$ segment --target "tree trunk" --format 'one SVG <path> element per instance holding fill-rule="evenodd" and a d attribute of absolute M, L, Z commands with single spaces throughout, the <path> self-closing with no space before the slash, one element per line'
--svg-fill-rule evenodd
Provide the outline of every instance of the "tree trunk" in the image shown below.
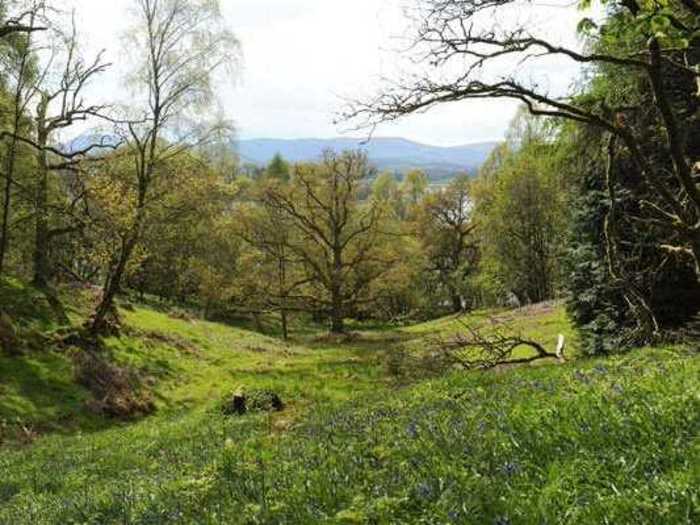
<path fill-rule="evenodd" d="M 35 239 L 33 269 L 33 284 L 39 288 L 43 288 L 48 286 L 49 278 L 48 243 L 49 245 L 48 224 L 46 214 L 46 173 L 42 172 L 40 175 L 39 187 L 37 189 L 35 229 Z"/>
<path fill-rule="evenodd" d="M 116 313 L 114 307 L 114 300 L 120 289 L 122 280 L 128 263 L 135 248 L 141 237 L 143 226 L 145 222 L 145 212 L 147 187 L 153 172 L 153 162 L 155 145 L 151 145 L 151 155 L 149 164 L 140 169 L 146 170 L 139 174 L 139 186 L 135 220 L 131 231 L 122 243 L 122 248 L 118 262 L 114 270 L 108 276 L 102 299 L 94 314 L 90 329 L 91 335 L 96 336 L 105 333 L 107 316 L 111 313 Z"/>
<path fill-rule="evenodd" d="M 331 333 L 336 334 L 341 334 L 345 333 L 344 317 L 341 310 L 339 308 L 338 310 L 334 309 L 331 313 Z"/>
<path fill-rule="evenodd" d="M 119 292 L 121 283 L 128 262 L 135 246 L 135 239 L 131 238 L 123 243 L 121 253 L 117 264 L 107 277 L 102 298 L 95 311 L 90 328 L 91 335 L 96 336 L 105 334 L 107 330 L 107 317 L 114 312 L 114 299 Z"/>
<path fill-rule="evenodd" d="M 618 255 L 617 206 L 616 186 L 615 153 L 618 138 L 611 134 L 607 148 L 606 183 L 609 201 L 609 209 L 604 221 L 604 237 L 608 262 L 608 270 L 615 283 L 620 287 L 622 294 L 637 322 L 642 340 L 646 343 L 650 342 L 659 335 L 659 326 L 656 318 L 647 300 L 643 291 L 636 286 L 632 278 L 627 273 Z"/>
<path fill-rule="evenodd" d="M 48 163 L 46 150 L 42 149 L 37 152 L 38 175 L 35 192 L 34 206 L 35 220 L 35 230 L 33 264 L 33 285 L 43 292 L 57 320 L 62 324 L 69 324 L 70 322 L 62 303 L 57 294 L 50 288 L 49 281 L 50 268 L 48 255 L 50 235 L 48 221 Z M 48 136 L 44 128 L 45 106 L 40 104 L 37 121 L 38 129 L 38 143 L 42 148 L 48 144 Z"/>
<path fill-rule="evenodd" d="M 339 283 L 335 282 L 331 287 L 331 309 L 330 313 L 331 327 L 331 333 L 336 334 L 343 334 L 345 331 L 343 305 L 341 287 Z"/>
<path fill-rule="evenodd" d="M 451 296 L 452 307 L 453 313 L 459 313 L 463 311 L 463 307 L 461 295 L 453 293 Z"/>
<path fill-rule="evenodd" d="M 3 273 L 6 256 L 9 245 L 9 229 L 10 213 L 12 197 L 12 186 L 14 182 L 15 166 L 18 142 L 16 136 L 19 130 L 19 115 L 16 115 L 14 125 L 13 136 L 7 154 L 3 200 L 2 224 L 0 228 L 0 275 Z M 16 105 L 20 102 L 16 101 Z"/>
<path fill-rule="evenodd" d="M 284 248 L 282 245 L 278 261 L 278 284 L 281 297 L 281 303 L 280 314 L 283 336 L 284 341 L 288 341 L 288 322 L 287 307 L 288 291 L 286 285 L 287 278 L 285 252 Z"/>
<path fill-rule="evenodd" d="M 288 317 L 286 308 L 283 307 L 280 311 L 281 324 L 282 328 L 283 338 L 286 342 L 287 341 L 289 337 L 288 330 Z"/>
<path fill-rule="evenodd" d="M 40 288 L 47 288 L 49 278 L 48 249 L 49 239 L 47 211 L 48 193 L 48 164 L 46 151 L 42 149 L 37 152 L 38 176 L 34 203 L 35 221 L 34 272 L 33 281 L 34 285 Z M 43 148 L 48 143 L 48 137 L 45 128 L 45 118 L 46 106 L 42 102 L 39 106 L 37 121 L 38 133 L 38 145 Z"/>
<path fill-rule="evenodd" d="M 0 275 L 3 273 L 5 257 L 8 245 L 9 221 L 9 214 L 11 202 L 12 176 L 9 171 L 5 174 L 6 179 L 3 196 L 3 202 L 2 225 L 0 231 Z M 12 154 L 8 154 L 9 157 Z"/>
<path fill-rule="evenodd" d="M 342 253 L 342 249 L 336 241 L 333 250 L 333 266 L 330 290 L 331 298 L 331 310 L 330 314 L 331 320 L 331 332 L 335 334 L 340 334 L 345 333 L 343 300 L 342 293 L 342 272 L 343 266 Z M 337 242 L 339 236 L 339 232 L 335 230 L 334 235 Z"/>
<path fill-rule="evenodd" d="M 14 182 L 15 168 L 18 141 L 17 136 L 20 130 L 20 124 L 24 112 L 23 97 L 30 53 L 31 39 L 31 30 L 24 46 L 25 50 L 22 55 L 19 65 L 17 83 L 13 99 L 13 117 L 12 138 L 6 157 L 5 174 L 6 180 L 4 190 L 4 200 L 2 218 L 2 224 L 0 228 L 0 276 L 3 272 L 5 260 L 9 244 L 9 226 L 12 186 Z M 28 28 L 34 28 L 36 12 L 31 11 Z"/>

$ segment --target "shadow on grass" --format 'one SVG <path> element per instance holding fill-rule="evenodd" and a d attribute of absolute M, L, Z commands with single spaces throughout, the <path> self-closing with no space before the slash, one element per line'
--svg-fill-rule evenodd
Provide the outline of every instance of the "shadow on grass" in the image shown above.
<path fill-rule="evenodd" d="M 31 326 L 43 330 L 51 329 L 55 323 L 53 312 L 43 293 L 36 289 L 25 285 L 16 280 L 3 277 L 0 281 L 0 308 L 8 314 L 14 322 L 21 326 Z"/>
<path fill-rule="evenodd" d="M 75 348 L 71 349 L 36 352 L 12 357 L 0 355 L 0 423 L 4 422 L 5 430 L 0 427 L 0 446 L 6 441 L 12 444 L 18 429 L 27 429 L 34 437 L 46 433 L 69 435 L 79 432 L 91 433 L 142 420 L 146 415 L 130 418 L 113 417 L 97 412 L 95 405 L 100 402 L 99 396 L 92 393 L 76 376 L 76 363 L 73 352 L 83 352 Z M 170 362 L 164 359 L 155 359 L 148 363 L 148 369 L 136 369 L 134 376 L 138 381 L 134 386 L 134 393 L 145 386 L 150 394 L 164 404 L 169 400 L 150 389 L 149 378 L 156 374 L 162 377 L 175 374 Z M 121 366 L 131 366 L 115 359 L 114 353 L 110 348 L 105 348 L 97 355 L 106 362 Z M 128 344 L 124 351 L 130 352 Z"/>
<path fill-rule="evenodd" d="M 89 391 L 73 382 L 72 367 L 70 360 L 63 355 L 50 353 L 16 357 L 0 357 L 0 417 L 9 427 L 21 425 L 40 433 L 51 431 L 70 433 L 75 430 L 88 431 L 99 430 L 110 426 L 113 422 L 93 414 L 87 409 L 86 402 L 90 397 Z"/>

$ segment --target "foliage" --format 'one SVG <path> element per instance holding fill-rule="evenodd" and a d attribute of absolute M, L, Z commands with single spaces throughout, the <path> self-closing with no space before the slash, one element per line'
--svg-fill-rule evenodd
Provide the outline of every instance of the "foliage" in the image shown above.
<path fill-rule="evenodd" d="M 507 142 L 493 152 L 487 164 L 482 170 L 474 186 L 475 213 L 478 218 L 480 243 L 482 247 L 481 269 L 485 298 L 496 296 L 501 304 L 506 298 L 506 293 L 514 295 L 519 304 L 537 303 L 554 298 L 561 288 L 561 257 L 564 250 L 564 235 L 567 225 L 566 207 L 567 191 L 560 167 L 556 164 L 556 145 L 552 143 L 551 132 L 546 125 L 521 112 L 511 125 Z"/>
<path fill-rule="evenodd" d="M 292 235 L 283 240 L 283 244 L 301 263 L 310 285 L 293 297 L 303 310 L 319 313 L 329 318 L 332 332 L 340 333 L 344 331 L 344 320 L 359 303 L 370 300 L 366 295 L 369 285 L 386 271 L 391 263 L 391 257 L 380 253 L 381 227 L 384 217 L 384 208 L 379 201 L 360 202 L 358 196 L 371 171 L 366 156 L 361 152 L 345 152 L 341 154 L 326 152 L 320 164 L 300 164 L 296 166 L 289 186 L 272 185 L 267 187 L 264 196 L 265 206 L 275 211 L 282 220 L 287 221 L 292 230 Z"/>
<path fill-rule="evenodd" d="M 522 103 L 531 115 L 544 117 L 561 126 L 576 126 L 598 146 L 605 149 L 604 164 L 599 166 L 598 176 L 604 181 L 608 201 L 600 237 L 584 257 L 604 248 L 608 274 L 606 287 L 623 296 L 626 312 L 616 317 L 631 318 L 629 344 L 657 341 L 675 322 L 685 324 L 700 308 L 696 300 L 700 271 L 700 189 L 696 180 L 700 160 L 698 108 L 698 5 L 695 1 L 655 2 L 631 0 L 605 1 L 605 14 L 597 21 L 584 17 L 577 29 L 585 44 L 568 46 L 513 12 L 527 3 L 516 0 L 467 2 L 456 0 L 418 0 L 414 13 L 416 22 L 410 52 L 417 66 L 397 81 L 388 80 L 377 95 L 350 103 L 342 117 L 368 128 L 452 102 L 474 99 L 510 99 Z M 487 297 L 502 287 L 531 288 L 522 294 L 525 301 L 554 295 L 556 278 L 541 259 L 554 258 L 563 237 L 560 221 L 537 212 L 543 193 L 553 191 L 541 178 L 523 176 L 511 178 L 510 190 L 517 199 L 492 208 L 501 221 L 491 220 L 492 229 L 502 234 L 483 243 L 497 250 L 483 266 L 497 278 L 480 275 L 473 282 L 488 289 Z M 583 69 L 580 79 L 565 91 L 550 90 L 530 73 L 549 74 L 548 65 L 569 61 Z M 540 240 L 532 245 L 510 236 L 520 223 L 531 229 L 533 221 L 548 227 L 538 231 Z M 546 152 L 557 151 L 558 131 L 555 126 L 545 137 L 535 157 L 539 164 Z M 531 209 L 510 221 L 505 212 L 518 201 Z M 693 291 L 675 304 L 665 302 L 675 292 Z M 605 285 L 596 289 L 603 295 L 592 301 L 603 305 L 609 295 Z M 522 282 L 529 268 L 529 277 L 541 277 L 546 283 Z M 528 139 L 510 150 L 527 150 Z M 615 318 L 605 313 L 609 327 L 614 330 Z M 543 167 L 535 171 L 552 175 L 552 168 Z M 533 171 L 532 166 L 520 165 L 524 172 Z M 573 173 L 570 183 L 576 184 L 577 173 Z M 556 175 L 547 179 L 556 186 Z M 559 166 L 567 173 L 566 160 Z M 584 8 L 593 2 L 580 2 Z M 590 145 L 579 144 L 582 151 Z"/>
<path fill-rule="evenodd" d="M 410 205 L 415 206 L 422 200 L 429 188 L 429 180 L 425 172 L 418 170 L 410 170 L 405 176 L 401 186 L 401 190 L 407 198 Z"/>
<path fill-rule="evenodd" d="M 679 239 L 669 226 L 657 220 L 659 211 L 667 205 L 654 187 L 645 180 L 631 156 L 623 151 L 613 152 L 614 158 L 606 158 L 606 136 L 594 128 L 568 125 L 562 127 L 558 141 L 563 174 L 573 182 L 570 247 L 567 258 L 568 276 L 567 287 L 570 291 L 569 311 L 582 332 L 585 351 L 592 353 L 606 353 L 620 351 L 648 341 L 649 337 L 629 301 L 630 290 L 638 290 L 647 302 L 662 332 L 667 333 L 690 321 L 700 308 L 697 298 L 698 282 L 690 258 L 666 251 L 667 243 L 674 243 Z M 619 115 L 621 124 L 647 134 L 643 148 L 659 180 L 664 180 L 671 187 L 677 186 L 668 176 L 668 166 L 672 163 L 657 118 L 652 87 L 642 73 L 608 65 L 600 65 L 578 98 L 582 105 L 629 108 Z M 597 31 L 598 38 L 589 43 L 593 49 L 607 52 L 613 49 L 631 52 L 646 45 L 644 25 L 631 24 L 625 12 L 615 11 Z M 674 111 L 681 115 L 689 115 L 698 102 L 687 96 L 689 85 L 684 73 L 667 68 L 664 72 L 666 85 Z M 687 144 L 692 144 L 699 131 L 691 119 L 684 124 Z M 617 239 L 611 239 L 607 227 L 613 206 L 616 211 L 615 230 Z M 607 164 L 615 180 L 606 183 Z M 689 147 L 689 159 L 697 155 L 696 148 Z M 613 243 L 606 246 L 606 238 Z"/>
<path fill-rule="evenodd" d="M 466 278 L 476 270 L 479 254 L 479 248 L 474 233 L 477 226 L 473 214 L 473 202 L 471 194 L 471 181 L 467 175 L 461 175 L 452 181 L 445 190 L 427 195 L 418 213 L 416 228 L 424 250 L 427 263 L 427 276 L 448 301 L 453 312 L 458 312 L 474 306 L 473 297 L 466 293 Z"/>
<path fill-rule="evenodd" d="M 283 182 L 288 182 L 290 178 L 290 166 L 279 153 L 274 155 L 267 167 L 265 173 L 265 177 L 279 180 Z"/>

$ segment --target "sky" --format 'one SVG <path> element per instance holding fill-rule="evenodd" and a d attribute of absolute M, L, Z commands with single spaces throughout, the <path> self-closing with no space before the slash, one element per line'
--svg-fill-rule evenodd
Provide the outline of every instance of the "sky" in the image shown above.
<path fill-rule="evenodd" d="M 235 122 L 238 138 L 328 138 L 340 136 L 362 136 L 368 132 L 332 123 L 346 100 L 367 97 L 378 92 L 384 78 L 395 78 L 410 65 L 404 51 L 410 24 L 403 9 L 413 0 L 221 0 L 226 23 L 241 42 L 243 59 L 234 79 L 223 82 L 216 89 L 227 116 Z M 517 107 L 513 102 L 480 100 L 461 102 L 409 117 L 397 123 L 383 125 L 375 131 L 374 136 L 398 136 L 428 144 L 448 146 L 501 139 Z M 88 50 L 105 49 L 107 61 L 118 64 L 124 53 L 120 36 L 128 26 L 130 0 L 64 0 L 68 6 L 76 7 L 78 28 Z M 580 14 L 573 8 L 557 7 L 555 2 L 520 15 L 532 18 L 547 35 L 569 35 Z M 536 70 L 537 80 L 562 89 L 575 77 L 577 70 L 572 64 L 552 60 Z M 124 99 L 125 92 L 119 67 L 113 67 L 94 89 L 97 95 L 106 99 Z"/>

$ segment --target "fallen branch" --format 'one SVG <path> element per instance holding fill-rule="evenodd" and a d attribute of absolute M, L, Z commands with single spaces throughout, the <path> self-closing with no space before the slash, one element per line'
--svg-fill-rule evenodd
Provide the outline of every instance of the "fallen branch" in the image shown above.
<path fill-rule="evenodd" d="M 539 342 L 526 338 L 519 334 L 507 334 L 497 329 L 488 333 L 462 322 L 465 331 L 456 335 L 451 340 L 438 342 L 439 348 L 448 355 L 454 363 L 466 369 L 490 369 L 502 365 L 526 364 L 545 359 L 555 359 L 560 362 L 564 362 L 565 338 L 560 333 L 555 351 L 551 353 Z M 513 353 L 520 347 L 527 347 L 535 351 L 534 355 L 523 357 L 513 358 Z"/>

